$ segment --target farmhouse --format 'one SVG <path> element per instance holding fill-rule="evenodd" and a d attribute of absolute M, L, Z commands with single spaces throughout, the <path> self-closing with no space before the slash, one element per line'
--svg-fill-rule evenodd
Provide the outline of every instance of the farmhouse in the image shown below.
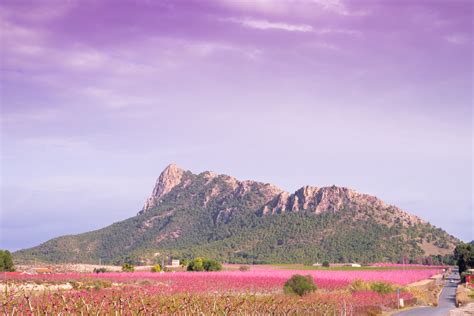
<path fill-rule="evenodd" d="M 165 266 L 168 268 L 176 268 L 180 267 L 180 260 L 176 259 L 171 259 L 171 257 L 168 261 L 168 264 Z"/>

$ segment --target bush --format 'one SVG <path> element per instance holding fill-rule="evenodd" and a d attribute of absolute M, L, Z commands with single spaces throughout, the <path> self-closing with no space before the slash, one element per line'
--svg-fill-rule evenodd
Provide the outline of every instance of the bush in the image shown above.
<path fill-rule="evenodd" d="M 8 250 L 0 250 L 0 271 L 2 272 L 6 271 L 7 272 L 11 272 L 15 271 L 15 270 L 11 254 Z"/>
<path fill-rule="evenodd" d="M 187 267 L 190 261 L 188 259 L 184 258 L 185 259 L 180 260 L 180 265 L 184 267 Z"/>
<path fill-rule="evenodd" d="M 351 283 L 349 288 L 351 292 L 364 291 L 369 291 L 370 289 L 370 285 L 369 283 L 359 279 L 358 279 L 356 280 L 355 280 Z"/>
<path fill-rule="evenodd" d="M 99 290 L 103 288 L 108 288 L 112 287 L 112 282 L 108 280 L 97 280 L 93 282 L 93 287 L 95 290 Z"/>
<path fill-rule="evenodd" d="M 395 286 L 389 283 L 384 282 L 380 281 L 370 281 L 356 280 L 351 283 L 349 288 L 351 292 L 364 291 L 371 291 L 376 292 L 380 294 L 386 294 L 394 292 L 396 290 Z"/>
<path fill-rule="evenodd" d="M 285 283 L 284 288 L 284 292 L 287 294 L 296 294 L 300 296 L 302 296 L 308 293 L 315 291 L 317 288 L 312 277 L 309 275 L 305 276 L 296 274 L 297 275 L 294 275 Z"/>
<path fill-rule="evenodd" d="M 244 271 L 248 271 L 250 270 L 250 266 L 246 265 L 243 265 L 239 267 L 239 271 L 246 272 Z"/>
<path fill-rule="evenodd" d="M 373 282 L 370 284 L 370 288 L 371 290 L 380 294 L 387 294 L 395 291 L 395 289 L 393 285 L 388 283 L 376 281 L 377 282 Z"/>
<path fill-rule="evenodd" d="M 159 264 L 154 265 L 151 269 L 151 272 L 161 272 L 162 268 L 161 270 L 161 265 Z"/>
<path fill-rule="evenodd" d="M 104 273 L 109 271 L 106 269 L 107 268 L 102 267 L 100 268 L 94 268 L 93 272 L 96 273 Z"/>
<path fill-rule="evenodd" d="M 187 267 L 187 271 L 204 271 L 203 260 L 204 259 L 199 257 L 190 261 Z"/>
<path fill-rule="evenodd" d="M 207 259 L 199 257 L 198 257 L 189 262 L 188 266 L 187 267 L 187 271 L 218 271 L 222 270 L 222 266 L 218 261 L 211 259 Z"/>
<path fill-rule="evenodd" d="M 222 265 L 218 261 L 211 259 L 204 259 L 203 266 L 205 271 L 218 271 L 222 270 Z"/>
<path fill-rule="evenodd" d="M 330 267 L 330 265 L 329 261 L 325 260 L 324 262 L 323 260 L 322 266 L 325 267 Z"/>
<path fill-rule="evenodd" d="M 135 267 L 131 264 L 127 263 L 124 263 L 122 266 L 122 271 L 125 272 L 131 272 L 135 271 Z"/>

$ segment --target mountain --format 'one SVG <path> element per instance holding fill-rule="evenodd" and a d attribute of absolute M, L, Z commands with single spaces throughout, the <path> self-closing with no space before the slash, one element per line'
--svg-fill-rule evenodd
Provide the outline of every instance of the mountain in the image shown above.
<path fill-rule="evenodd" d="M 55 238 L 35 247 L 15 252 L 14 257 L 19 262 L 36 259 L 48 262 L 97 262 L 100 258 L 103 262 L 118 263 L 127 260 L 137 262 L 153 262 L 166 255 L 181 258 L 190 258 L 196 256 L 208 256 L 228 262 L 245 263 L 266 263 L 315 262 L 324 260 L 346 262 L 398 261 L 402 258 L 418 258 L 422 256 L 450 254 L 459 240 L 425 221 L 375 197 L 346 188 L 333 186 L 320 188 L 305 186 L 291 194 L 269 184 L 253 181 L 241 181 L 229 176 L 206 172 L 195 174 L 171 164 L 161 173 L 150 196 L 136 216 L 95 231 Z"/>

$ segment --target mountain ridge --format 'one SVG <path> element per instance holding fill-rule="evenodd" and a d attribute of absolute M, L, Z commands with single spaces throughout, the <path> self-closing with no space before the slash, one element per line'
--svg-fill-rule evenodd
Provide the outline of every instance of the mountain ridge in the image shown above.
<path fill-rule="evenodd" d="M 22 261 L 37 257 L 50 262 L 73 260 L 88 262 L 101 258 L 112 261 L 129 260 L 152 262 L 157 253 L 168 253 L 178 257 L 190 257 L 198 255 L 206 255 L 233 262 L 298 262 L 312 260 L 330 259 L 334 261 L 355 260 L 361 261 L 378 260 L 397 260 L 403 256 L 414 258 L 426 255 L 442 255 L 450 252 L 459 240 L 418 217 L 386 203 L 376 197 L 343 187 L 320 187 L 304 186 L 292 193 L 287 192 L 271 184 L 249 180 L 240 181 L 233 177 L 208 171 L 197 174 L 182 169 L 175 164 L 170 164 L 160 174 L 150 195 L 136 216 L 92 232 L 55 238 L 34 248 L 17 251 L 14 255 Z"/>

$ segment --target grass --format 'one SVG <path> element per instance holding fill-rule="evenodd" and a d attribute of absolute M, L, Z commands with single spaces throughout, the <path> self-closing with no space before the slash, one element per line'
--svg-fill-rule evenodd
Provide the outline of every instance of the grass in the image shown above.
<path fill-rule="evenodd" d="M 456 300 L 457 306 L 463 306 L 469 303 L 470 303 L 474 302 L 474 290 L 466 287 L 465 285 L 461 285 L 457 287 L 456 296 Z"/>
<path fill-rule="evenodd" d="M 474 302 L 474 289 L 469 289 L 468 297 L 470 297 Z"/>

